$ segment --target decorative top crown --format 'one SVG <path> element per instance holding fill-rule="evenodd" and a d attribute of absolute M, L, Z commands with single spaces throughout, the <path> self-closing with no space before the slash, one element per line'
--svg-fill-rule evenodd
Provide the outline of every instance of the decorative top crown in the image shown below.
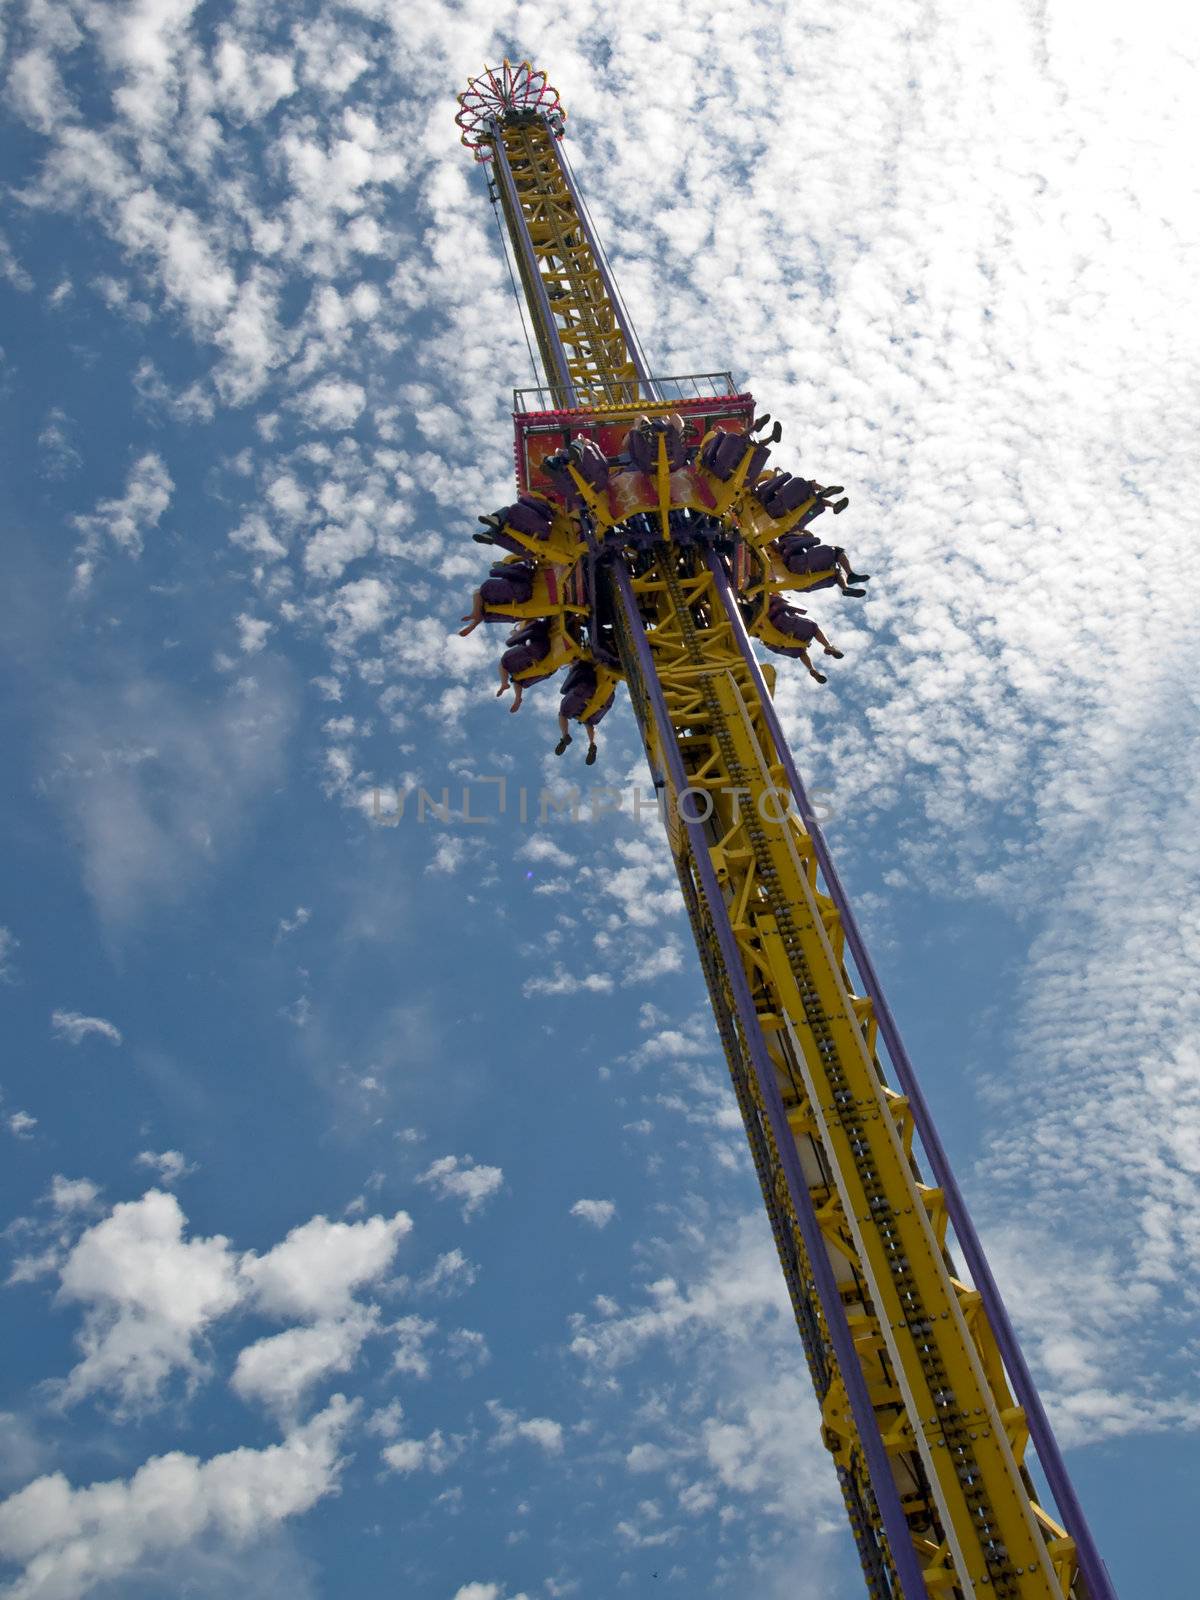
<path fill-rule="evenodd" d="M 505 58 L 502 68 L 486 68 L 478 78 L 469 78 L 467 90 L 457 96 L 460 109 L 455 119 L 462 131 L 462 143 L 475 151 L 476 161 L 492 160 L 492 125 L 529 115 L 546 117 L 555 136 L 561 139 L 565 115 L 556 90 L 547 83 L 545 72 L 534 68 L 527 59 L 514 66 Z"/>

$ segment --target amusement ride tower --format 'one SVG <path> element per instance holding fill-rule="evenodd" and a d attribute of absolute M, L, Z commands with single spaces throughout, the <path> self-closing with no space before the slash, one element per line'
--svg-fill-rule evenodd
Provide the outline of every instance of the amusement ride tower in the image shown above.
<path fill-rule="evenodd" d="M 650 374 L 561 145 L 565 115 L 543 72 L 507 63 L 470 81 L 456 118 L 502 214 L 547 382 L 514 395 L 518 497 L 477 538 L 508 553 L 492 573 L 524 581 L 485 613 L 540 632 L 537 659 L 512 671 L 516 682 L 542 679 L 563 666 L 591 669 L 583 722 L 625 681 L 663 808 L 667 834 L 819 1405 L 869 1595 L 878 1600 L 1115 1600 L 1115 1596 L 772 704 L 773 671 L 759 664 L 749 636 L 789 655 L 801 654 L 772 597 L 842 581 L 835 570 L 797 574 L 781 559 L 779 539 L 805 530 L 837 492 L 765 467 L 769 448 L 751 398 L 722 373 L 666 379 Z M 1047 1511 L 1031 1470 L 1035 1459 L 1055 1506 Z"/>

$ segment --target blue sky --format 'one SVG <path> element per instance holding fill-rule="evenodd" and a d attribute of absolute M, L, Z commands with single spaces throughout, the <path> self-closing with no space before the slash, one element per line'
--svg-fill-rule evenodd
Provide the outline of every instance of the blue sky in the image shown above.
<path fill-rule="evenodd" d="M 671 1592 L 857 1600 L 859 1581 L 659 830 L 629 813 L 642 762 L 627 706 L 604 722 L 599 767 L 552 758 L 554 697 L 537 687 L 514 719 L 492 697 L 495 639 L 453 633 L 484 562 L 468 534 L 511 482 L 509 394 L 529 367 L 478 171 L 456 140 L 453 94 L 486 62 L 530 52 L 563 93 L 574 160 L 651 357 L 662 372 L 734 370 L 786 427 L 778 458 L 848 484 L 847 538 L 873 594 L 820 610 L 846 657 L 822 692 L 781 662 L 779 697 L 802 769 L 827 795 L 830 833 L 1120 1591 L 1185 1600 L 1195 1471 L 1199 1132 L 1194 461 L 1196 180 L 1184 157 L 1197 25 L 1168 11 L 1012 6 L 987 17 L 949 7 L 662 7 L 521 5 L 193 5 L 187 0 L 13 0 L 1 9 L 4 203 L 0 235 L 3 750 L 0 984 L 6 1366 L 0 1405 L 0 1593 L 15 1600 L 227 1594 L 501 1600 Z M 372 819 L 372 799 L 419 788 L 470 792 L 484 823 Z M 540 790 L 622 788 L 620 817 L 538 819 Z"/>

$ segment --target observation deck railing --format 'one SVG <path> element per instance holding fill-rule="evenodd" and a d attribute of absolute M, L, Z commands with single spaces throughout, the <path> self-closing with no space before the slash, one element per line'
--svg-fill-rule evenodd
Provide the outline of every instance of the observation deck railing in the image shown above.
<path fill-rule="evenodd" d="M 736 395 L 738 391 L 730 371 L 649 378 L 644 380 L 609 380 L 599 377 L 576 383 L 571 391 L 561 384 L 549 384 L 513 390 L 513 414 L 577 409 L 581 407 L 602 407 L 625 408 L 642 404 L 660 404 L 675 401 L 712 399 Z"/>

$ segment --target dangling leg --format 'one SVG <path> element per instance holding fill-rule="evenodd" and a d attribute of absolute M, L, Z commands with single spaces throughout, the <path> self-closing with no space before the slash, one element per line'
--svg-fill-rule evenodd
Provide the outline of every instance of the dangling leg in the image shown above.
<path fill-rule="evenodd" d="M 514 695 L 514 701 L 510 708 L 510 713 L 514 713 L 519 710 L 522 702 L 524 685 L 519 680 L 513 681 Z"/>
<path fill-rule="evenodd" d="M 496 692 L 496 697 L 498 698 L 504 695 L 509 687 L 511 679 L 507 670 L 502 663 L 499 668 L 500 687 Z"/>
<path fill-rule="evenodd" d="M 483 620 L 483 603 L 481 589 L 477 589 L 474 593 L 471 612 L 462 618 L 469 625 L 458 630 L 460 636 L 467 637 Z"/>
<path fill-rule="evenodd" d="M 568 719 L 560 713 L 558 717 L 558 722 L 560 737 L 554 752 L 556 756 L 561 756 L 572 741 L 569 731 Z"/>
<path fill-rule="evenodd" d="M 825 653 L 837 659 L 843 659 L 844 653 L 833 646 L 821 630 L 818 628 L 814 636 L 818 643 L 822 645 Z"/>
<path fill-rule="evenodd" d="M 827 678 L 813 667 L 807 651 L 800 650 L 798 657 L 802 662 L 812 678 L 820 684 L 826 684 Z"/>
<path fill-rule="evenodd" d="M 585 764 L 589 765 L 593 765 L 597 758 L 598 752 L 594 728 L 589 723 L 586 728 L 589 742 L 589 747 L 585 759 Z"/>
<path fill-rule="evenodd" d="M 870 574 L 858 574 L 854 572 L 844 548 L 837 547 L 835 551 L 836 560 L 839 567 L 845 575 L 845 579 L 848 584 L 860 585 L 869 580 Z"/>

